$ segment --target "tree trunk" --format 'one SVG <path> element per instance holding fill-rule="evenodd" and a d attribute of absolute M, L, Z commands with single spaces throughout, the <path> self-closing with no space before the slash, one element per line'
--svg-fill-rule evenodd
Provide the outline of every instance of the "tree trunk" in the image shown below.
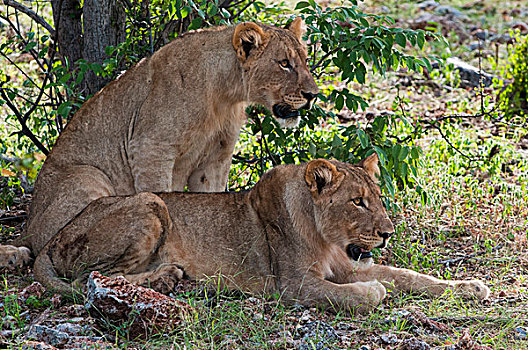
<path fill-rule="evenodd" d="M 85 0 L 83 10 L 84 37 L 83 48 L 83 58 L 92 63 L 102 64 L 106 57 L 105 50 L 106 46 L 115 46 L 125 40 L 125 14 L 124 10 L 117 0 Z M 108 83 L 108 79 L 98 76 L 90 71 L 85 76 L 85 86 L 88 94 L 94 94 Z"/>
<path fill-rule="evenodd" d="M 81 21 L 82 11 L 79 0 L 52 0 L 51 2 L 55 29 L 57 37 L 58 51 L 61 57 L 62 62 L 66 67 L 65 61 L 67 60 L 69 64 L 69 69 L 72 69 L 73 65 L 77 60 L 82 58 L 82 23 Z"/>

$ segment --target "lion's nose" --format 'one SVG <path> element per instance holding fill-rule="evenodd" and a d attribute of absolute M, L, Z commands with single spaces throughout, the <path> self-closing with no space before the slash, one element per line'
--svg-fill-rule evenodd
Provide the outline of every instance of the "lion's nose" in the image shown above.
<path fill-rule="evenodd" d="M 312 100 L 318 95 L 310 92 L 301 91 L 302 96 L 308 100 L 308 103 L 312 101 Z"/>
<path fill-rule="evenodd" d="M 394 233 L 394 231 L 390 232 L 378 232 L 380 231 L 377 232 L 379 236 L 385 239 L 389 239 Z"/>

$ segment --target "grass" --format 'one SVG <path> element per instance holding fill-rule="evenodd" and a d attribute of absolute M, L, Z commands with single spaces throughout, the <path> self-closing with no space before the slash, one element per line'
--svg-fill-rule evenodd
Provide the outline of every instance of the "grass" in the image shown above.
<path fill-rule="evenodd" d="M 426 200 L 411 189 L 397 192 L 394 201 L 401 210 L 392 213 L 397 231 L 388 248 L 376 253 L 378 262 L 411 269 L 445 279 L 483 279 L 493 292 L 490 300 L 482 303 L 462 300 L 448 293 L 439 298 L 430 299 L 420 296 L 390 294 L 380 307 L 369 315 L 348 316 L 317 310 L 282 305 L 280 298 L 251 296 L 234 297 L 222 292 L 219 298 L 209 298 L 200 292 L 201 286 L 184 289 L 174 296 L 187 301 L 196 309 L 189 320 L 171 332 L 154 334 L 147 339 L 128 339 L 126 325 L 108 326 L 103 332 L 110 335 L 107 342 L 115 348 L 144 349 L 344 349 L 358 349 L 367 345 L 370 349 L 391 349 L 410 348 L 411 341 L 423 341 L 435 349 L 528 349 L 528 337 L 523 337 L 522 329 L 528 327 L 528 192 L 528 152 L 519 145 L 526 131 L 503 128 L 497 131 L 489 120 L 471 119 L 444 125 L 442 130 L 464 155 L 488 157 L 494 146 L 500 151 L 489 160 L 476 162 L 453 150 L 437 132 L 429 132 L 416 142 L 423 148 L 421 172 L 417 180 L 427 194 Z M 366 85 L 353 84 L 352 89 L 371 102 L 370 112 L 388 111 L 401 114 L 401 106 L 394 102 L 396 95 L 406 101 L 405 112 L 408 119 L 433 118 L 447 114 L 472 113 L 480 109 L 481 100 L 478 91 L 455 88 L 436 90 L 424 85 L 400 85 L 401 71 L 382 78 L 371 75 Z M 84 300 L 52 302 L 53 294 L 46 293 L 40 297 L 23 301 L 16 295 L 33 280 L 26 273 L 3 273 L 0 291 L 0 342 L 11 348 L 22 348 L 22 331 L 47 310 L 50 323 L 74 319 L 65 310 L 73 304 L 83 305 Z M 473 9 L 463 10 L 475 24 L 486 30 L 507 33 L 509 20 L 493 0 L 483 0 Z M 376 13 L 384 4 L 394 18 L 407 19 L 416 17 L 419 13 L 413 1 L 377 0 L 362 5 Z M 453 40 L 450 52 L 474 64 L 478 64 L 478 56 Z M 432 78 L 441 85 L 449 85 L 458 78 L 452 70 L 446 68 L 432 72 Z M 494 49 L 482 59 L 483 67 L 493 72 Z M 483 91 L 488 108 L 492 107 L 496 91 L 493 87 Z M 501 8 L 512 9 L 522 7 L 523 1 L 501 2 Z M 468 1 L 454 0 L 443 3 L 462 9 Z M 3 225 L 2 232 L 11 235 L 20 227 Z M 499 46 L 499 62 L 505 62 L 506 46 Z M 331 326 L 338 338 L 333 338 L 323 331 L 326 325 Z M 8 124 L 1 124 L 2 135 L 9 136 Z M 432 44 L 430 53 L 443 55 L 436 46 Z M 327 129 L 336 128 L 336 122 L 330 120 Z M 367 117 L 365 113 L 357 118 L 361 124 Z M 87 323 L 91 318 L 82 314 Z M 401 132 L 409 132 L 403 125 Z"/>

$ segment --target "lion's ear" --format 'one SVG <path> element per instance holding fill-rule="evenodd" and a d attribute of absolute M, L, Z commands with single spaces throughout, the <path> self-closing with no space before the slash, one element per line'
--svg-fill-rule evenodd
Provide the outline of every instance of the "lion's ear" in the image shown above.
<path fill-rule="evenodd" d="M 341 182 L 344 176 L 344 174 L 338 171 L 336 167 L 329 161 L 322 159 L 317 159 L 309 162 L 306 168 L 305 175 L 305 180 L 312 194 L 321 194 L 324 190 L 337 188 Z"/>
<path fill-rule="evenodd" d="M 302 41 L 302 38 L 305 32 L 304 23 L 301 17 L 296 17 L 293 21 L 286 25 L 285 29 L 287 29 L 294 33 L 296 37 L 297 37 L 299 41 Z"/>
<path fill-rule="evenodd" d="M 249 57 L 251 50 L 262 46 L 266 46 L 268 42 L 269 38 L 269 34 L 265 33 L 264 31 L 258 24 L 250 22 L 243 22 L 245 23 L 238 24 L 235 28 L 234 35 L 233 33 L 232 43 L 237 55 L 241 61 L 245 61 Z"/>
<path fill-rule="evenodd" d="M 379 182 L 378 178 L 380 175 L 380 170 L 378 165 L 379 161 L 379 156 L 375 153 L 373 153 L 373 154 L 363 160 L 358 164 L 365 169 L 365 170 L 375 183 Z"/>

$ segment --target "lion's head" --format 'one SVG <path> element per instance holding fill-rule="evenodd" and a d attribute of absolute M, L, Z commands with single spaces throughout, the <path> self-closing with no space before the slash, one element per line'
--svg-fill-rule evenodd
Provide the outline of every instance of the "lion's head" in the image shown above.
<path fill-rule="evenodd" d="M 249 91 L 249 100 L 253 103 L 260 104 L 270 110 L 282 126 L 291 127 L 297 125 L 299 121 L 299 109 L 309 107 L 311 102 L 317 95 L 319 91 L 307 65 L 307 54 L 305 46 L 302 42 L 302 22 L 301 18 L 297 18 L 284 29 L 250 22 L 242 23 L 236 26 L 233 35 L 233 46 L 244 71 L 247 87 Z"/>
<path fill-rule="evenodd" d="M 394 228 L 382 204 L 380 197 L 380 190 L 377 184 L 377 177 L 379 173 L 377 154 L 373 154 L 358 164 L 352 165 L 340 162 L 320 159 L 309 162 L 306 168 L 305 180 L 311 192 L 314 203 L 315 217 L 317 229 L 325 241 L 332 243 L 344 250 L 351 259 L 356 260 L 370 256 L 370 249 L 385 247 L 390 237 L 394 232 Z"/>

